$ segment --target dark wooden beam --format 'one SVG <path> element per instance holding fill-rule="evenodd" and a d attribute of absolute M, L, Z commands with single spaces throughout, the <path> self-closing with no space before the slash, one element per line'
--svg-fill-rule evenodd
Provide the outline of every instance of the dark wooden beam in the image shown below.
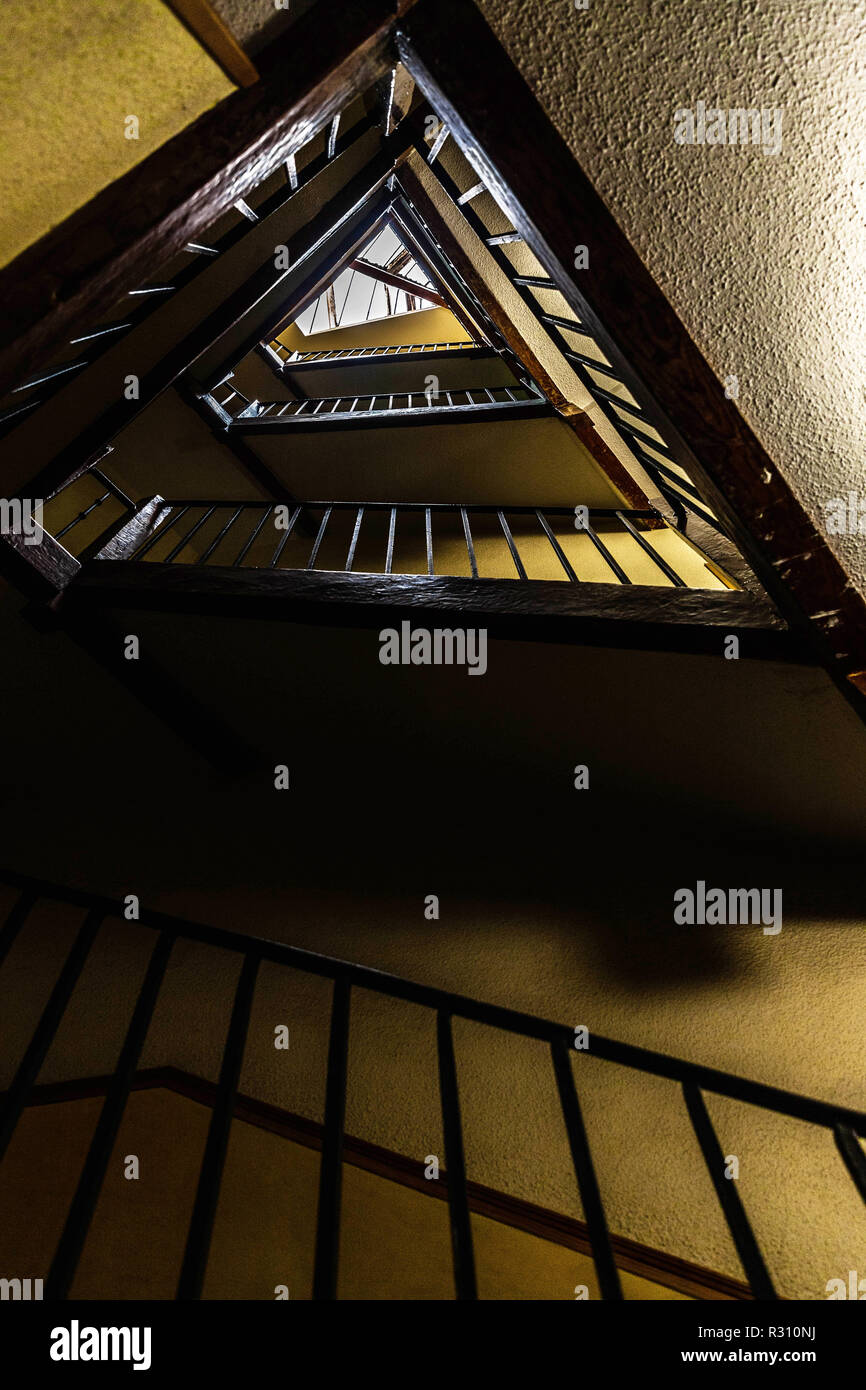
<path fill-rule="evenodd" d="M 239 616 L 303 622 L 381 628 L 408 619 L 429 625 L 440 618 L 463 626 L 482 625 L 495 637 L 618 647 L 723 654 L 726 637 L 739 636 L 741 658 L 809 661 L 808 651 L 766 604 L 741 591 L 669 589 L 650 586 L 392 575 L 388 576 L 96 560 L 85 567 L 64 593 L 62 605 L 75 613 L 110 607 Z"/>
<path fill-rule="evenodd" d="M 46 501 L 57 494 L 61 488 L 68 485 L 93 468 L 102 460 L 113 452 L 112 445 L 105 445 L 104 447 L 80 463 L 67 478 L 45 498 Z"/>
<path fill-rule="evenodd" d="M 138 329 L 151 313 L 159 314 L 162 297 L 143 296 L 139 301 L 139 308 L 124 314 L 124 324 L 104 327 L 88 337 L 80 349 L 87 356 L 84 365 L 89 369 L 118 342 L 123 333 Z M 208 240 L 217 242 L 204 253 L 192 256 L 184 269 L 175 268 L 171 277 L 175 295 L 204 272 L 211 261 L 233 247 L 251 232 L 253 225 L 243 218 L 239 218 L 218 237 L 208 234 Z M 4 412 L 0 419 L 0 438 L 23 422 L 24 416 L 32 412 L 43 418 L 48 403 L 68 385 L 70 378 L 66 374 L 57 376 L 39 389 L 39 400 L 18 408 L 18 417 L 14 420 L 12 411 Z M 287 185 L 278 189 L 256 207 L 258 219 L 264 221 L 283 207 L 295 190 Z M 337 143 L 337 158 L 376 125 L 370 117 L 364 117 L 352 125 Z M 304 166 L 295 187 L 304 187 L 328 166 L 327 152 L 323 151 Z"/>
<path fill-rule="evenodd" d="M 271 170 L 295 153 L 362 88 L 374 82 L 390 65 L 388 42 L 393 20 L 412 0 L 355 0 L 341 13 L 339 25 L 323 24 L 319 8 L 301 17 L 280 42 L 281 59 L 261 82 L 230 95 L 112 184 L 0 271 L 0 294 L 7 330 L 0 356 L 0 393 L 14 387 L 80 330 L 90 328 L 127 292 L 138 287 L 188 242 L 200 240 L 207 227 L 231 205 L 255 188 Z"/>
<path fill-rule="evenodd" d="M 109 539 L 99 537 L 99 549 L 93 551 L 93 557 L 99 553 L 103 559 L 120 560 L 131 555 L 146 539 L 158 523 L 160 513 L 165 509 L 165 499 L 158 494 L 140 503 L 133 515 L 123 519 Z"/>
<path fill-rule="evenodd" d="M 297 401 L 308 399 L 307 394 L 300 385 L 287 379 L 285 375 L 283 361 L 269 342 L 257 341 L 253 350 L 255 354 L 264 363 L 275 380 L 288 387 L 291 394 L 289 398 Z"/>
<path fill-rule="evenodd" d="M 436 290 L 426 286 L 367 261 L 360 257 L 356 257 L 348 264 L 351 268 L 394 288 L 400 290 L 441 307 L 448 307 L 444 298 Z"/>
<path fill-rule="evenodd" d="M 433 245 L 436 235 L 431 225 L 424 220 L 418 207 L 411 204 L 402 175 L 409 166 L 406 161 L 394 180 L 394 188 L 397 195 L 393 211 L 395 225 L 410 246 L 423 248 L 423 252 L 417 252 L 421 265 L 426 264 L 421 255 L 433 265 L 438 282 L 447 287 L 453 296 L 455 282 L 459 289 L 458 303 L 468 305 L 479 328 L 474 330 L 474 335 L 494 345 L 499 355 L 503 356 L 518 381 L 530 376 L 529 370 L 513 351 L 476 293 L 473 286 L 440 244 Z M 413 146 L 417 151 L 419 143 L 415 119 L 412 120 Z M 453 245 L 453 238 L 447 245 Z"/>
<path fill-rule="evenodd" d="M 80 562 L 47 532 L 42 531 L 38 544 L 27 544 L 24 535 L 9 533 L 0 538 L 0 574 L 22 593 L 30 598 L 51 602 L 80 570 Z"/>
<path fill-rule="evenodd" d="M 647 496 L 613 451 L 601 437 L 591 419 L 563 393 L 465 251 L 453 231 L 435 205 L 409 163 L 401 168 L 400 181 L 408 197 L 417 205 L 448 256 L 459 270 L 511 351 L 530 374 L 568 427 L 579 438 L 601 469 L 631 508 L 642 509 L 648 506 Z"/>
<path fill-rule="evenodd" d="M 840 688 L 866 689 L 866 602 L 734 404 L 558 132 L 474 5 L 458 0 L 422 0 L 397 24 L 397 45 L 401 60 L 434 106 L 478 174 L 576 314 L 592 334 L 689 475 L 698 484 L 767 589 L 791 621 L 807 635 Z M 588 246 L 588 268 L 574 271 L 574 244 Z M 866 701 L 852 697 L 851 703 L 866 716 Z"/>
<path fill-rule="evenodd" d="M 277 310 L 269 314 L 266 320 L 253 326 L 240 345 L 234 347 L 221 358 L 215 369 L 207 373 L 215 385 L 237 367 L 249 353 L 254 352 L 261 342 L 271 342 L 295 320 L 311 302 L 321 294 L 328 284 L 387 219 L 389 204 L 384 188 L 378 196 L 367 200 L 363 216 L 357 217 L 358 209 L 338 226 L 331 229 L 331 236 L 325 257 L 317 257 L 313 270 L 290 290 Z M 338 240 L 333 239 L 341 230 L 344 234 Z"/>

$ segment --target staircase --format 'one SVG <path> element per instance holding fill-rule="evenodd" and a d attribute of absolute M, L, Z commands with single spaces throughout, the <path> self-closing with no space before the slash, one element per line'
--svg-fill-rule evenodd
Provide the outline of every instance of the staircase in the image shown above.
<path fill-rule="evenodd" d="M 325 1301 L 337 1298 L 351 1007 L 363 1007 L 357 991 L 411 1003 L 435 1014 L 439 1089 L 447 1175 L 439 1175 L 448 1193 L 455 1298 L 474 1301 L 478 1295 L 453 1019 L 466 1020 L 549 1047 L 552 1084 L 558 1096 L 601 1298 L 619 1301 L 623 1296 L 621 1279 L 588 1133 L 579 1099 L 580 1058 L 585 1054 L 677 1085 L 753 1297 L 766 1301 L 777 1298 L 771 1274 L 734 1183 L 727 1180 L 724 1152 L 708 1113 L 705 1095 L 724 1097 L 830 1131 L 839 1153 L 841 1166 L 866 1202 L 866 1158 L 857 1137 L 866 1138 L 865 1114 L 604 1037 L 588 1030 L 503 1008 L 302 949 L 142 908 L 135 928 L 157 934 L 113 1076 L 104 1082 L 105 1098 L 45 1283 L 45 1298 L 67 1299 L 85 1244 L 172 952 L 188 940 L 230 951 L 240 967 L 221 1063 L 176 1292 L 178 1300 L 202 1296 L 259 969 L 268 963 L 333 982 L 318 1190 L 312 1298 Z M 20 894 L 0 933 L 0 966 L 40 901 L 68 904 L 83 913 L 78 933 L 3 1100 L 0 1116 L 0 1158 L 9 1146 L 105 918 L 127 919 L 124 903 L 5 871 L 0 879 Z"/>

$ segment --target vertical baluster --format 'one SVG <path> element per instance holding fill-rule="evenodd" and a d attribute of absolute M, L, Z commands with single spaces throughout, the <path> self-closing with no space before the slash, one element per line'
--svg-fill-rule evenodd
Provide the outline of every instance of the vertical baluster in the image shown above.
<path fill-rule="evenodd" d="M 351 572 L 352 570 L 356 548 L 364 513 L 364 507 L 360 506 L 357 510 L 355 523 L 345 567 L 345 572 Z"/>
<path fill-rule="evenodd" d="M 465 507 L 461 507 L 460 511 L 470 564 L 472 578 L 477 580 L 478 574 L 475 551 L 468 516 Z"/>
<path fill-rule="evenodd" d="M 199 519 L 172 549 L 165 559 L 163 563 L 173 563 L 178 554 L 184 549 L 216 510 L 215 506 L 207 507 Z"/>
<path fill-rule="evenodd" d="M 503 511 L 499 510 L 497 514 L 498 519 L 520 579 L 527 580 L 527 575 L 519 555 L 513 536 L 509 527 Z"/>
<path fill-rule="evenodd" d="M 269 517 L 275 512 L 275 503 L 263 509 L 261 518 L 252 531 L 249 537 L 242 547 L 236 559 L 233 563 L 233 567 L 241 566 L 250 549 L 260 533 Z"/>
<path fill-rule="evenodd" d="M 27 890 L 23 892 L 9 913 L 0 934 L 0 966 L 8 954 L 37 899 L 36 892 Z"/>
<path fill-rule="evenodd" d="M 276 568 L 283 551 L 289 539 L 300 514 L 302 510 L 301 506 L 297 506 L 291 517 L 283 535 L 279 540 L 272 559 L 270 563 L 270 568 Z"/>
<path fill-rule="evenodd" d="M 243 510 L 243 505 L 239 505 L 230 516 L 226 523 L 196 563 L 200 565 L 205 564 L 216 550 L 222 541 L 227 537 L 228 533 Z"/>
<path fill-rule="evenodd" d="M 173 945 L 173 938 L 165 931 L 157 938 L 113 1077 L 111 1081 L 46 1282 L 45 1297 L 51 1301 L 68 1297 L 120 1126 L 123 1114 Z"/>
<path fill-rule="evenodd" d="M 866 1158 L 857 1136 L 852 1128 L 839 1124 L 834 1127 L 834 1137 L 838 1150 L 863 1201 L 866 1202 Z"/>
<path fill-rule="evenodd" d="M 466 1182 L 466 1173 L 458 1086 L 451 1028 L 451 1015 L 440 1008 L 437 1012 L 437 1035 L 440 1095 L 442 1109 L 453 1264 L 457 1300 L 477 1300 L 477 1289 L 472 1234 Z"/>
<path fill-rule="evenodd" d="M 50 1047 L 101 924 L 103 913 L 95 908 L 88 913 L 78 933 L 7 1093 L 0 1117 L 0 1159 L 4 1155 L 19 1117 Z"/>
<path fill-rule="evenodd" d="M 307 571 L 313 569 L 325 532 L 332 510 L 332 506 L 328 506 L 325 510 L 309 559 L 306 566 Z"/>
<path fill-rule="evenodd" d="M 327 1071 L 324 1132 L 320 1172 L 313 1287 L 313 1300 L 334 1300 L 337 1296 L 342 1178 L 342 1154 L 344 1134 L 350 1010 L 350 986 L 348 980 L 339 977 L 334 984 Z"/>
<path fill-rule="evenodd" d="M 618 578 L 621 584 L 631 585 L 632 581 L 601 540 L 589 521 L 580 528 L 587 536 L 602 556 L 607 564 Z"/>
<path fill-rule="evenodd" d="M 429 506 L 425 508 L 425 532 L 426 544 L 427 570 L 428 576 L 432 576 L 434 572 L 432 527 L 432 520 L 431 509 Z"/>
<path fill-rule="evenodd" d="M 725 1159 L 713 1127 L 700 1089 L 692 1083 L 683 1083 L 683 1091 L 689 1115 L 723 1213 L 748 1280 L 756 1299 L 775 1300 L 777 1296 L 734 1182 L 725 1177 Z"/>
<path fill-rule="evenodd" d="M 619 520 L 653 562 L 672 583 L 676 587 L 688 587 L 685 583 L 673 569 L 645 539 L 632 523 L 622 512 L 618 511 L 616 515 Z"/>
<path fill-rule="evenodd" d="M 337 141 L 341 117 L 341 113 L 337 112 L 331 122 L 328 138 L 327 147 L 327 158 L 330 162 L 335 157 Z"/>
<path fill-rule="evenodd" d="M 195 1300 L 201 1297 L 215 1218 L 250 1018 L 259 958 L 250 952 L 245 957 L 236 992 L 222 1060 L 217 1096 L 213 1108 L 176 1297 L 180 1300 Z"/>
<path fill-rule="evenodd" d="M 546 518 L 540 510 L 536 510 L 536 515 L 538 519 L 569 579 L 574 582 L 578 582 L 578 578 L 573 568 L 564 553 Z"/>
<path fill-rule="evenodd" d="M 622 1292 L 610 1242 L 606 1218 L 579 1103 L 571 1066 L 569 1050 L 563 1038 L 552 1041 L 551 1048 L 553 1065 L 579 1192 L 587 1226 L 602 1299 L 622 1300 Z"/>

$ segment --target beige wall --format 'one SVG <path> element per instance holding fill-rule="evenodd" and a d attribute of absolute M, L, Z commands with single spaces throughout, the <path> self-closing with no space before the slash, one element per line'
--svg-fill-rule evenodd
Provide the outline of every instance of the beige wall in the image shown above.
<path fill-rule="evenodd" d="M 862 389 L 866 366 L 864 275 L 866 268 L 866 186 L 857 136 L 866 118 L 863 66 L 866 56 L 866 8 L 862 0 L 825 0 L 821 5 L 785 0 L 680 0 L 669 6 L 643 0 L 591 0 L 585 10 L 546 0 L 477 0 L 481 8 L 720 378 L 736 373 L 740 384 L 738 406 L 821 529 L 824 501 L 854 488 L 866 496 L 866 441 Z M 723 108 L 781 108 L 783 143 L 779 155 L 765 155 L 759 147 L 680 146 L 673 142 L 673 112 L 701 100 Z M 861 536 L 829 538 L 866 591 L 866 554 Z"/>

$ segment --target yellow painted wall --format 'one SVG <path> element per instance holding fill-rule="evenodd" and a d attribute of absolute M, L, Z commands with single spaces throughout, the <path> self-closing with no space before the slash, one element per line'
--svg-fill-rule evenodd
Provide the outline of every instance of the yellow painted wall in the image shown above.
<path fill-rule="evenodd" d="M 469 335 L 449 310 L 437 307 L 379 319 L 371 322 L 305 335 L 294 323 L 279 335 L 279 341 L 291 350 L 304 352 L 340 350 L 345 348 L 399 344 L 470 341 Z"/>
<path fill-rule="evenodd" d="M 161 0 L 5 0 L 2 9 L 3 54 L 0 69 L 0 264 L 4 264 L 234 89 L 232 83 Z M 139 140 L 125 139 L 125 117 L 139 117 Z"/>
<path fill-rule="evenodd" d="M 73 1298 L 170 1298 L 174 1296 L 211 1110 L 166 1089 L 132 1093 L 72 1293 Z M 233 1125 L 204 1294 L 209 1299 L 274 1299 L 276 1285 L 287 1285 L 290 1299 L 310 1299 L 320 1154 L 237 1120 Z M 454 1298 L 447 1204 L 345 1163 L 339 1297 L 343 1299 L 441 1300 Z M 102 1102 L 94 1099 L 28 1108 L 8 1152 L 0 1194 L 0 1269 L 44 1279 Z M 599 1295 L 592 1261 L 586 1256 L 473 1213 L 472 1220 L 480 1298 L 491 1300 L 571 1300 L 577 1285 L 586 1285 L 591 1299 Z M 626 1299 L 683 1300 L 687 1296 L 626 1272 L 622 1275 Z M 139 1158 L 139 1179 L 124 1177 L 124 1159 L 132 1153 Z"/>
<path fill-rule="evenodd" d="M 581 441 L 557 416 L 513 419 L 504 410 L 495 421 L 421 423 L 404 430 L 392 426 L 338 431 L 325 438 L 309 429 L 286 435 L 253 435 L 256 452 L 297 497 L 313 500 L 434 502 L 573 507 L 578 503 L 601 508 L 622 507 L 622 499 Z"/>

